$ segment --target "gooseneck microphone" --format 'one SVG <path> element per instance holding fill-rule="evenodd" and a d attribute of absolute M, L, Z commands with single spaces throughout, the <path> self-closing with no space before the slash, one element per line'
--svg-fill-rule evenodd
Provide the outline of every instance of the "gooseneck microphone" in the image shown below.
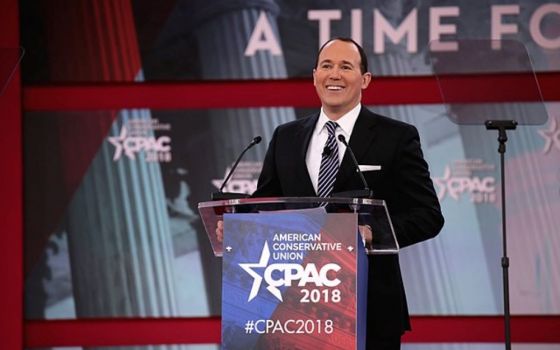
<path fill-rule="evenodd" d="M 328 157 L 330 156 L 332 152 L 331 148 L 326 145 L 325 144 L 322 155 L 324 157 Z"/>
<path fill-rule="evenodd" d="M 373 194 L 369 187 L 361 170 L 358 162 L 352 150 L 345 139 L 343 134 L 338 135 L 338 140 L 344 144 L 346 148 L 349 153 L 354 165 L 355 169 L 358 174 L 363 185 L 363 190 L 354 190 L 337 193 L 332 196 L 336 196 L 343 197 L 366 198 L 373 198 Z"/>
<path fill-rule="evenodd" d="M 246 198 L 250 196 L 242 193 L 224 193 L 223 189 L 231 177 L 243 156 L 248 150 L 257 144 L 261 142 L 262 138 L 261 136 L 255 136 L 252 140 L 244 150 L 240 154 L 224 180 L 218 192 L 213 193 L 211 197 L 213 201 L 214 200 L 230 199 L 241 198 Z"/>

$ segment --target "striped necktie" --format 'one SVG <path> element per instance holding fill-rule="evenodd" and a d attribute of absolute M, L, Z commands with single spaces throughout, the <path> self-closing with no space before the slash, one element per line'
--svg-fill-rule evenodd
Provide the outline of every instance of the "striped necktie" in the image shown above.
<path fill-rule="evenodd" d="M 329 121 L 325 125 L 328 132 L 328 137 L 324 149 L 320 166 L 318 181 L 318 188 L 317 193 L 319 197 L 327 197 L 331 194 L 339 167 L 338 145 L 336 141 L 335 132 L 338 126 L 337 122 Z"/>

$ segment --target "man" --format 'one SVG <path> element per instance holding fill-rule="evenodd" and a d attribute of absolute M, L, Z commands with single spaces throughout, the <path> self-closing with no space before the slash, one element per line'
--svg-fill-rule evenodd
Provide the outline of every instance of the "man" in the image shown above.
<path fill-rule="evenodd" d="M 333 143 L 340 134 L 344 135 L 360 164 L 380 165 L 382 170 L 363 173 L 376 199 L 385 199 L 400 247 L 405 247 L 433 237 L 439 233 L 444 222 L 430 176 L 427 164 L 423 158 L 418 133 L 414 126 L 372 113 L 360 104 L 362 92 L 370 84 L 372 76 L 367 67 L 367 58 L 362 48 L 351 39 L 337 38 L 326 43 L 319 51 L 313 75 L 313 82 L 322 105 L 321 113 L 279 126 L 275 131 L 267 152 L 254 197 L 273 196 L 315 196 L 363 188 L 349 154 L 345 154 L 345 146 L 339 142 Z M 369 275 L 367 329 L 367 348 L 382 349 L 399 349 L 401 336 L 410 326 L 405 294 L 397 254 L 369 256 Z M 321 172 L 335 171 L 334 184 Z M 331 167 L 326 160 L 333 152 L 336 162 Z"/>

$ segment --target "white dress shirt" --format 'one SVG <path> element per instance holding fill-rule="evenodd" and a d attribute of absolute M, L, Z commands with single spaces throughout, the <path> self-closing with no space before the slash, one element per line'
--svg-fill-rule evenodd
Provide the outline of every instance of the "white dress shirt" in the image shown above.
<path fill-rule="evenodd" d="M 326 122 L 330 120 L 326 115 L 322 108 L 320 114 L 320 115 L 313 131 L 306 155 L 306 164 L 311 181 L 316 193 L 317 193 L 318 181 L 319 173 L 323 150 L 328 137 L 328 132 L 325 126 Z M 338 146 L 339 165 L 341 163 L 347 147 L 342 142 L 338 141 L 338 135 L 343 134 L 349 144 L 351 134 L 361 109 L 361 104 L 359 104 L 340 118 L 335 121 L 339 126 L 336 130 L 336 139 Z"/>

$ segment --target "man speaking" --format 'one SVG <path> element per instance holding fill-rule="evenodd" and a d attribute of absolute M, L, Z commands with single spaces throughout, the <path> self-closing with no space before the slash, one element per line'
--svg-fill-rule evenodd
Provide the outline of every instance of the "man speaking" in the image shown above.
<path fill-rule="evenodd" d="M 405 247 L 433 237 L 439 233 L 444 222 L 439 203 L 421 149 L 418 132 L 414 126 L 375 114 L 361 105 L 362 90 L 367 88 L 372 78 L 363 48 L 351 39 L 335 38 L 323 45 L 319 51 L 313 74 L 313 82 L 322 105 L 320 113 L 279 126 L 275 131 L 267 152 L 254 197 L 275 196 L 329 196 L 333 193 L 364 188 L 349 153 L 343 143 L 338 141 L 339 135 L 345 136 L 360 165 L 376 165 L 378 170 L 365 172 L 365 179 L 375 198 L 385 200 L 388 208 L 399 245 Z M 397 255 L 369 255 L 369 277 L 366 345 L 368 349 L 399 349 L 402 335 L 410 326 L 407 304 Z"/>

